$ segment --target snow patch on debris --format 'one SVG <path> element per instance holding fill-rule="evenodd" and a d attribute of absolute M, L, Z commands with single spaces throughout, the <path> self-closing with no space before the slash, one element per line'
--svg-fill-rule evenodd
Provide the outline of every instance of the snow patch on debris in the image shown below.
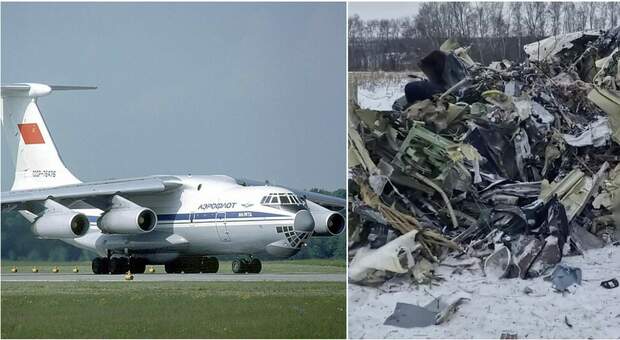
<path fill-rule="evenodd" d="M 570 266 L 582 268 L 582 284 L 570 292 L 562 294 L 554 291 L 549 281 L 544 281 L 542 277 L 527 280 L 515 279 L 498 279 L 484 277 L 480 268 L 464 269 L 460 275 L 453 267 L 440 266 L 437 273 L 445 279 L 439 286 L 412 285 L 409 279 L 395 279 L 387 282 L 377 288 L 349 285 L 349 338 L 499 338 L 502 333 L 517 334 L 519 338 L 620 338 L 620 288 L 606 289 L 600 286 L 600 282 L 614 277 L 620 279 L 620 247 L 609 246 L 604 248 L 588 250 L 583 256 L 565 257 L 561 262 Z M 470 294 L 471 300 L 462 304 L 454 314 L 442 324 L 425 327 L 407 329 L 383 325 L 386 318 L 392 314 L 397 302 L 424 305 L 442 294 L 453 294 L 456 290 Z"/>

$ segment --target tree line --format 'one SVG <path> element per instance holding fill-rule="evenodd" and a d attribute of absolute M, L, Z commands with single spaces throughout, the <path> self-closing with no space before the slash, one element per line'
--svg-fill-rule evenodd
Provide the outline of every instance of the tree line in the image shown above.
<path fill-rule="evenodd" d="M 431 51 L 438 48 L 447 38 L 455 38 L 463 45 L 472 45 L 470 56 L 480 62 L 484 63 L 504 59 L 521 61 L 524 56 L 522 46 L 547 36 L 586 30 L 601 30 L 616 27 L 619 23 L 619 15 L 620 3 L 616 2 L 430 2 L 421 4 L 419 11 L 416 15 L 390 19 L 363 20 L 357 14 L 348 19 L 349 69 L 353 71 L 373 71 L 377 70 L 390 71 L 417 70 L 416 62 Z"/>

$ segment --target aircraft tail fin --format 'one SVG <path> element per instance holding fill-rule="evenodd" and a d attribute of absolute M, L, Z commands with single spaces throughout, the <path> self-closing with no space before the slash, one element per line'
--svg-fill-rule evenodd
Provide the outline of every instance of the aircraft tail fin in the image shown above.
<path fill-rule="evenodd" d="M 72 90 L 93 89 L 97 87 L 65 86 L 53 86 L 29 83 L 21 84 L 1 85 L 1 91 L 2 103 L 0 117 L 2 128 L 2 134 L 7 147 L 11 150 L 15 167 L 15 176 L 11 191 L 51 187 L 72 184 L 81 183 L 65 166 L 56 148 L 39 109 L 37 105 L 37 98 L 58 90 Z"/>

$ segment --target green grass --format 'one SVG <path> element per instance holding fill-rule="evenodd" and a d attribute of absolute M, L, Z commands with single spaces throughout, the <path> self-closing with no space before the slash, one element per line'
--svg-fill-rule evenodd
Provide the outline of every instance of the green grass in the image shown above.
<path fill-rule="evenodd" d="M 340 273 L 344 274 L 346 271 L 346 263 L 344 259 L 305 259 L 301 260 L 263 261 L 262 273 Z M 91 262 L 72 262 L 30 261 L 13 261 L 3 260 L 1 266 L 2 273 L 9 273 L 12 267 L 16 266 L 19 272 L 30 272 L 35 265 L 41 272 L 50 273 L 56 265 L 62 273 L 70 273 L 76 265 L 81 273 L 91 273 Z M 220 267 L 219 272 L 228 273 L 232 272 L 231 267 L 231 261 L 220 261 Z M 154 266 L 157 273 L 164 273 L 164 266 Z"/>
<path fill-rule="evenodd" d="M 2 282 L 1 338 L 346 338 L 346 283 L 307 282 L 183 282 L 55 283 L 21 283 Z"/>

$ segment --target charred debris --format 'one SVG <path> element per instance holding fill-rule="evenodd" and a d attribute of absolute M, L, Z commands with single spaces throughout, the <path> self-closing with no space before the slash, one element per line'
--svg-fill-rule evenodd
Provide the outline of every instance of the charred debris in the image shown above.
<path fill-rule="evenodd" d="M 464 267 L 473 265 L 482 267 L 486 276 L 527 279 L 568 269 L 560 267 L 562 258 L 620 241 L 620 225 L 617 219 L 620 193 L 620 27 L 603 32 L 580 32 L 552 37 L 524 46 L 528 58 L 521 63 L 504 60 L 485 65 L 474 62 L 468 55 L 468 49 L 450 39 L 418 63 L 427 78 L 412 80 L 390 111 L 377 111 L 360 108 L 354 99 L 349 102 L 349 277 L 351 282 L 366 285 L 380 284 L 395 276 L 409 276 L 415 283 L 428 283 L 436 279 L 433 273 L 436 265 L 442 263 Z M 351 99 L 356 97 L 356 83 L 350 83 Z"/>

